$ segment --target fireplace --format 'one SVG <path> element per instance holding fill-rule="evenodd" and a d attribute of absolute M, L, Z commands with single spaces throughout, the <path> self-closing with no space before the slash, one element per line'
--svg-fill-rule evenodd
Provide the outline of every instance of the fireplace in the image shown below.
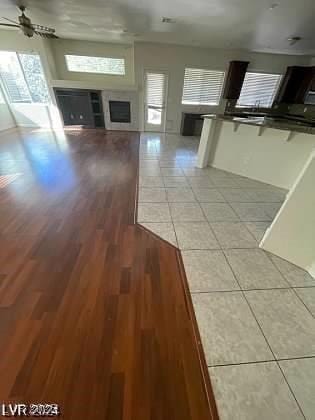
<path fill-rule="evenodd" d="M 110 130 L 135 131 L 139 131 L 139 95 L 137 90 L 102 90 L 102 96 L 106 130 Z"/>
<path fill-rule="evenodd" d="M 128 101 L 117 101 L 109 100 L 110 121 L 112 122 L 119 123 L 130 123 L 131 121 L 130 102 Z"/>

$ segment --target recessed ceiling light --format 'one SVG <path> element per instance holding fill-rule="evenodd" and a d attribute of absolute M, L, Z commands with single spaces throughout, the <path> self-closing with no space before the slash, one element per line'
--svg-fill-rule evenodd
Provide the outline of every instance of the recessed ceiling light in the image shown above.
<path fill-rule="evenodd" d="M 302 38 L 298 36 L 292 36 L 294 37 L 289 37 L 287 40 L 289 41 L 290 45 L 293 45 L 298 42 L 301 41 Z"/>
<path fill-rule="evenodd" d="M 162 17 L 162 23 L 174 23 L 174 20 L 172 18 L 168 17 Z"/>
<path fill-rule="evenodd" d="M 278 3 L 274 3 L 270 5 L 269 10 L 272 10 L 279 6 L 279 4 Z"/>

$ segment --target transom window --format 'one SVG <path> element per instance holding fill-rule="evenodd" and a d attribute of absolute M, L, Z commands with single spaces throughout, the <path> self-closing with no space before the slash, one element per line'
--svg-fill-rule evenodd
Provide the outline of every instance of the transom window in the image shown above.
<path fill-rule="evenodd" d="M 191 105 L 218 105 L 219 103 L 223 86 L 225 73 L 223 71 L 219 71 L 191 68 L 186 68 L 185 71 L 183 93 L 182 100 L 182 104 Z"/>
<path fill-rule="evenodd" d="M 49 102 L 49 94 L 39 55 L 35 54 L 22 54 L 14 52 L 0 51 L 0 78 L 10 103 L 45 103 Z"/>
<path fill-rule="evenodd" d="M 97 57 L 87 56 L 69 55 L 65 55 L 67 67 L 69 71 L 77 72 L 96 73 L 100 74 L 119 75 L 125 75 L 125 59 L 123 58 Z"/>
<path fill-rule="evenodd" d="M 240 96 L 237 102 L 237 106 L 242 107 L 250 106 L 265 107 L 271 107 L 279 87 L 281 81 L 282 75 L 276 74 L 271 74 L 251 72 L 247 72 L 245 77 L 241 91 Z"/>

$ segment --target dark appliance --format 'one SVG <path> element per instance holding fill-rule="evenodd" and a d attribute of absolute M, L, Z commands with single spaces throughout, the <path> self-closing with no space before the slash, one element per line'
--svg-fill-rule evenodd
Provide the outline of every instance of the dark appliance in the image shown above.
<path fill-rule="evenodd" d="M 55 93 L 58 105 L 63 117 L 64 122 L 64 126 L 79 125 L 86 127 L 96 128 L 100 127 L 101 128 L 105 127 L 101 96 L 100 91 L 92 91 L 80 89 L 55 89 Z"/>

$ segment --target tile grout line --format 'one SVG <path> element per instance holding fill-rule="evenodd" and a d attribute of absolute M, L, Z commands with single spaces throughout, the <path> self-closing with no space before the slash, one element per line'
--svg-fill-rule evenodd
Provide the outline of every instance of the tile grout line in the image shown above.
<path fill-rule="evenodd" d="M 274 362 L 276 362 L 282 374 L 284 379 L 287 384 L 290 391 L 301 413 L 305 420 L 307 420 L 306 419 L 299 403 L 298 402 L 296 397 L 288 383 L 288 382 L 281 368 L 269 343 L 251 307 L 246 297 L 244 292 L 241 288 L 241 286 L 234 271 L 227 258 L 224 252 L 222 252 L 226 261 L 230 268 L 236 281 L 240 288 L 240 292 L 241 292 L 258 326 L 267 344 L 274 358 Z M 216 239 L 218 240 L 214 232 L 213 232 Z"/>
<path fill-rule="evenodd" d="M 246 289 L 243 288 L 239 289 L 220 290 L 200 291 L 191 291 L 192 294 L 204 294 L 213 293 L 211 294 L 218 293 L 224 293 L 239 292 L 244 291 L 242 292 L 259 291 L 267 291 L 274 290 L 272 291 L 285 290 L 290 290 L 290 288 L 288 287 L 283 287 L 277 288 L 273 287 L 271 288 L 264 288 L 258 289 L 260 288 Z M 204 250 L 205 251 L 209 251 L 211 252 L 212 250 Z M 218 250 L 213 250 L 214 251 L 220 251 Z"/>
<path fill-rule="evenodd" d="M 207 365 L 209 369 L 210 368 L 223 367 L 234 366 L 251 365 L 263 363 L 276 363 L 277 361 L 281 362 L 285 361 L 298 360 L 304 360 L 315 359 L 315 356 L 302 356 L 304 357 L 284 358 L 278 359 L 276 360 L 272 359 L 268 359 L 256 361 L 252 361 L 235 363 L 217 364 L 211 365 Z"/>
<path fill-rule="evenodd" d="M 301 413 L 305 420 L 307 420 L 306 419 L 303 412 L 301 407 L 297 400 L 297 399 L 284 374 L 277 359 L 273 350 L 268 340 L 267 339 L 265 334 L 253 310 L 246 296 L 245 292 L 241 290 L 241 294 L 242 293 L 245 300 L 260 330 L 274 358 L 274 360 L 277 364 L 281 372 L 284 379 L 287 384 L 290 391 Z M 226 256 L 225 255 L 226 260 L 236 278 L 236 275 Z M 237 277 L 236 279 L 239 284 Z"/>
<path fill-rule="evenodd" d="M 206 220 L 220 248 L 214 250 L 220 250 L 223 254 L 226 261 L 231 270 L 236 281 L 239 286 L 240 290 L 235 290 L 200 292 L 193 292 L 189 290 L 190 295 L 205 293 L 216 293 L 237 292 L 241 292 L 258 326 L 275 360 L 258 361 L 254 362 L 245 362 L 239 364 L 250 364 L 272 362 L 276 362 L 290 391 L 293 396 L 302 415 L 305 418 L 304 414 L 284 374 L 278 361 L 287 360 L 291 360 L 313 358 L 312 356 L 306 357 L 281 359 L 277 359 L 275 355 L 251 306 L 246 296 L 245 292 L 256 290 L 258 291 L 269 290 L 288 290 L 293 289 L 295 294 L 303 304 L 313 317 L 313 315 L 297 293 L 292 285 L 291 285 L 280 271 L 266 251 L 259 247 L 259 243 L 246 225 L 247 222 L 256 222 L 252 220 L 248 221 L 242 220 L 235 211 L 231 204 L 231 201 L 227 200 L 223 197 L 225 201 L 240 220 L 234 223 L 242 223 L 250 235 L 257 243 L 258 247 L 242 248 L 223 248 L 218 240 L 202 207 L 200 202 L 195 195 L 194 189 L 187 178 L 185 171 L 183 171 L 187 182 Z M 272 264 L 278 271 L 288 287 L 256 289 L 242 289 L 233 269 L 226 257 L 225 251 L 229 249 L 261 249 L 268 257 Z M 274 201 L 270 202 L 262 201 L 250 201 L 250 203 L 257 204 L 263 203 L 272 204 L 281 203 L 281 201 Z M 238 364 L 225 364 L 219 365 L 207 366 L 210 367 L 223 366 L 238 365 Z M 171 216 L 172 223 L 176 239 L 177 240 L 176 232 L 172 215 Z M 199 251 L 213 252 L 214 249 L 203 249 Z M 195 222 L 192 221 L 188 222 L 182 222 L 185 223 L 204 223 L 202 222 Z M 235 189 L 244 189 L 239 184 Z M 216 185 L 210 189 L 215 189 L 217 192 L 218 187 Z M 189 251 L 193 249 L 180 250 L 181 255 L 183 251 Z M 295 288 L 309 288 L 301 286 Z M 270 223 L 270 219 L 265 221 Z M 178 189 L 183 187 L 174 187 Z M 238 202 L 243 203 L 243 201 L 237 201 Z M 233 187 L 229 187 L 228 188 L 233 189 Z M 201 189 L 203 187 L 197 187 Z M 257 188 L 251 188 L 254 190 Z M 272 221 L 275 218 L 271 218 Z M 249 201 L 244 201 L 246 203 Z M 167 201 L 169 203 L 168 198 Z"/>
<path fill-rule="evenodd" d="M 280 363 L 277 360 L 277 364 L 281 372 L 286 383 L 294 398 L 296 402 L 298 407 L 299 407 L 301 413 L 305 420 L 307 420 L 302 409 L 302 408 L 299 403 L 296 396 L 295 395 L 292 388 L 291 387 L 284 373 L 284 372 L 281 367 Z"/>
<path fill-rule="evenodd" d="M 294 288 L 285 277 L 278 267 L 273 261 L 269 252 L 263 250 L 271 262 L 280 274 L 284 280 L 288 283 L 289 287 L 293 292 L 299 300 L 304 306 L 313 318 L 315 318 L 315 316 L 308 307 L 299 295 L 295 290 Z M 314 287 L 313 286 L 309 286 L 312 287 Z M 314 285 L 315 288 L 315 283 Z"/>

